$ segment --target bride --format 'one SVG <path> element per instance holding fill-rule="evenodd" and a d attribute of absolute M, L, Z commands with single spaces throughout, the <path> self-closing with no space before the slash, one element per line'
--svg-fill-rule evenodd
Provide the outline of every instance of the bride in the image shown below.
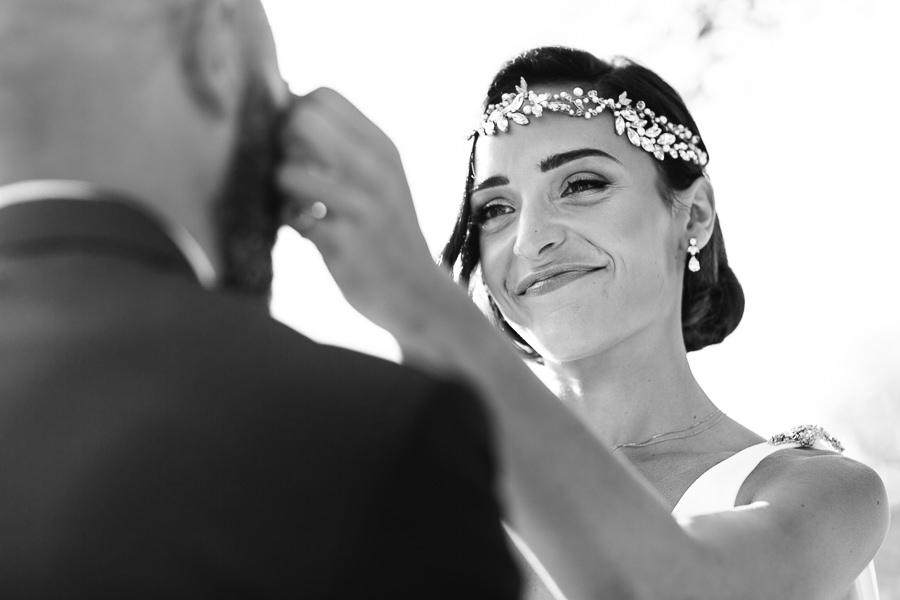
<path fill-rule="evenodd" d="M 295 210 L 288 221 L 317 246 L 349 302 L 396 336 L 407 362 L 451 376 L 463 376 L 480 390 L 493 417 L 511 535 L 527 561 L 528 598 L 771 599 L 878 598 L 870 563 L 888 529 L 888 504 L 882 482 L 869 467 L 840 456 L 840 443 L 819 427 L 801 427 L 768 441 L 721 413 L 692 375 L 685 353 L 722 341 L 740 323 L 744 294 L 727 261 L 712 185 L 705 173 L 710 155 L 680 95 L 650 70 L 622 59 L 609 64 L 579 50 L 541 47 L 521 55 L 500 69 L 489 88 L 483 118 L 475 134 L 464 200 L 442 260 L 463 286 L 455 286 L 431 261 L 416 220 L 399 155 L 388 139 L 339 94 L 323 88 L 297 102 L 286 138 L 290 159 L 279 176 Z M 406 109 L 425 123 L 453 100 L 423 92 L 423 101 Z M 513 351 L 507 340 L 548 375 L 549 390 Z M 482 299 L 483 310 L 507 339 L 489 328 L 464 291 Z"/>

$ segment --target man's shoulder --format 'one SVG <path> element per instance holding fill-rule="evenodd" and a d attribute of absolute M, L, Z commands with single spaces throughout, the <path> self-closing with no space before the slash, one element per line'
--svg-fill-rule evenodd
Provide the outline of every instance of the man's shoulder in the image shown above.
<path fill-rule="evenodd" d="M 192 415 L 218 414 L 233 424 L 246 420 L 246 427 L 290 427 L 342 435 L 360 443 L 405 439 L 409 431 L 420 428 L 423 419 L 433 426 L 441 419 L 427 418 L 433 410 L 469 414 L 482 410 L 470 391 L 459 384 L 437 379 L 417 370 L 346 349 L 319 344 L 271 317 L 265 299 L 223 291 L 206 291 L 190 279 L 121 262 L 102 262 L 102 274 L 94 259 L 86 260 L 76 276 L 69 267 L 62 278 L 42 277 L 42 290 L 28 294 L 28 301 L 13 301 L 0 321 L 7 332 L 5 343 L 20 349 L 15 362 L 40 365 L 72 374 L 86 394 L 98 385 L 125 404 L 153 403 L 162 411 L 190 419 Z M 30 280 L 39 278 L 34 270 L 24 270 Z"/>
<path fill-rule="evenodd" d="M 178 301 L 177 316 L 169 328 L 169 335 L 178 336 L 184 365 L 202 385 L 204 380 L 214 382 L 214 386 L 240 395 L 251 393 L 270 402 L 285 399 L 292 403 L 323 403 L 330 410 L 369 414 L 378 419 L 415 420 L 434 410 L 429 405 L 449 403 L 457 405 L 446 409 L 469 414 L 480 410 L 470 389 L 461 382 L 435 377 L 419 370 L 347 349 L 318 343 L 273 318 L 261 301 L 234 294 L 219 292 L 198 292 Z"/>
<path fill-rule="evenodd" d="M 399 378 L 414 386 L 434 384 L 434 379 L 419 371 L 382 359 L 344 348 L 319 343 L 279 321 L 270 314 L 263 300 L 226 292 L 203 292 L 193 295 L 194 300 L 174 308 L 178 313 L 177 323 L 178 335 L 189 340 L 194 347 L 202 347 L 206 360 L 242 363 L 262 372 L 311 381 L 326 376 L 338 376 L 350 385 L 359 377 L 381 380 L 389 382 Z"/>

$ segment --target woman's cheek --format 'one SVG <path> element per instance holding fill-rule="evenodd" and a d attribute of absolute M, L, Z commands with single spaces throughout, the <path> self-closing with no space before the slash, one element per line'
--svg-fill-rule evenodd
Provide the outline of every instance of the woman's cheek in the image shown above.
<path fill-rule="evenodd" d="M 501 292 L 501 285 L 506 276 L 507 265 L 508 261 L 503 261 L 503 253 L 502 249 L 493 236 L 483 234 L 482 241 L 480 247 L 480 263 L 483 277 L 492 295 L 497 294 Z M 483 239 L 486 237 L 490 238 L 487 240 Z"/>

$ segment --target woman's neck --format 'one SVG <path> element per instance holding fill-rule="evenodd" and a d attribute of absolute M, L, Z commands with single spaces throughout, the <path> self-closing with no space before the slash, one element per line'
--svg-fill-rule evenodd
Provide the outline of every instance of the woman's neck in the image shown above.
<path fill-rule="evenodd" d="M 611 445 L 643 441 L 657 434 L 683 429 L 696 423 L 716 409 L 693 376 L 682 344 L 677 340 L 673 343 L 670 337 L 645 332 L 640 336 L 634 336 L 600 353 L 576 360 L 559 363 L 548 361 L 545 366 L 549 377 L 547 382 L 561 400 L 585 418 L 596 432 Z"/>

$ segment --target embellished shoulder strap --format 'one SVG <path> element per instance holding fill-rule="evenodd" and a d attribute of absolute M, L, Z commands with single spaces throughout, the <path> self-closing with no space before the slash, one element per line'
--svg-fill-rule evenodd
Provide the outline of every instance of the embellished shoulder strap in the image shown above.
<path fill-rule="evenodd" d="M 774 436 L 767 441 L 747 448 L 715 465 L 700 476 L 688 489 L 679 501 L 672 513 L 674 517 L 685 517 L 693 515 L 728 510 L 734 507 L 738 493 L 745 480 L 759 465 L 765 458 L 777 451 L 790 448 L 811 447 L 844 451 L 841 443 L 819 426 L 805 425 L 796 427 L 787 432 Z"/>
<path fill-rule="evenodd" d="M 820 440 L 828 444 L 830 448 L 840 453 L 844 453 L 844 447 L 839 440 L 830 434 L 820 426 L 814 425 L 802 425 L 793 428 L 788 432 L 775 435 L 768 441 L 772 444 L 776 445 L 788 443 L 795 443 L 802 447 L 822 447 Z"/>

